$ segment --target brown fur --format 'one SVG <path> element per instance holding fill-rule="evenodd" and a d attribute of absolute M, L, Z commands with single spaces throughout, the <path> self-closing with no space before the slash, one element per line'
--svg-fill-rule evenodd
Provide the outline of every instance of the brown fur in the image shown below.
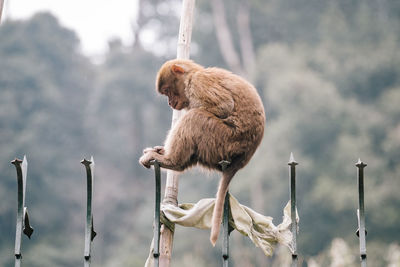
<path fill-rule="evenodd" d="M 240 77 L 220 68 L 205 68 L 189 60 L 172 60 L 166 62 L 161 68 L 157 76 L 156 85 L 158 92 L 167 96 L 169 105 L 177 110 L 186 109 L 187 111 L 177 122 L 167 136 L 164 148 L 159 146 L 145 149 L 143 155 L 139 160 L 142 165 L 149 168 L 151 160 L 156 160 L 160 162 L 161 167 L 181 172 L 197 163 L 207 168 L 222 171 L 219 162 L 226 159 L 232 163 L 223 171 L 216 198 L 216 202 L 213 214 L 210 241 L 214 246 L 218 237 L 222 217 L 224 201 L 230 181 L 236 172 L 247 164 L 261 141 L 263 136 L 265 120 L 264 108 L 255 88 L 249 83 Z"/>

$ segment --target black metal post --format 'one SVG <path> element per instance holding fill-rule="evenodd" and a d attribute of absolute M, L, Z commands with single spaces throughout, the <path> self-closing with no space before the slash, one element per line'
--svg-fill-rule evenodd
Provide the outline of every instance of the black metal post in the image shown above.
<path fill-rule="evenodd" d="M 83 159 L 81 162 L 85 167 L 87 175 L 87 210 L 86 214 L 85 235 L 84 258 L 84 266 L 89 267 L 91 263 L 91 244 L 93 240 L 97 234 L 94 230 L 93 224 L 92 203 L 93 196 L 94 168 L 94 161 L 92 156 L 90 160 Z"/>
<path fill-rule="evenodd" d="M 22 242 L 21 237 L 22 239 L 22 232 L 30 238 L 34 230 L 30 225 L 29 222 L 28 210 L 25 206 L 26 178 L 27 180 L 27 164 L 28 166 L 27 160 L 25 155 L 23 161 L 17 158 L 11 162 L 16 167 L 17 177 L 18 192 L 17 209 L 16 230 L 15 247 L 14 253 L 15 257 L 15 267 L 19 267 L 21 265 L 22 255 L 21 250 Z"/>
<path fill-rule="evenodd" d="M 223 246 L 222 251 L 223 263 L 223 267 L 228 267 L 229 251 L 229 214 L 230 210 L 229 199 L 229 192 L 227 192 L 225 199 L 224 205 L 223 224 Z"/>
<path fill-rule="evenodd" d="M 356 165 L 358 169 L 357 173 L 358 179 L 359 202 L 359 209 L 357 210 L 358 224 L 357 236 L 359 237 L 360 249 L 360 255 L 361 265 L 362 267 L 366 267 L 367 265 L 366 239 L 366 233 L 367 235 L 365 224 L 364 198 L 364 169 L 367 165 L 359 159 Z"/>
<path fill-rule="evenodd" d="M 297 234 L 296 201 L 296 184 L 295 180 L 296 174 L 296 165 L 298 165 L 293 156 L 293 153 L 291 153 L 288 165 L 289 165 L 290 188 L 291 210 L 291 217 L 292 225 L 291 223 L 292 241 L 293 248 L 292 257 L 292 262 L 291 266 L 293 267 L 297 267 L 298 263 L 297 246 Z"/>
<path fill-rule="evenodd" d="M 222 253 L 223 267 L 228 267 L 229 261 L 229 236 L 230 232 L 229 225 L 230 206 L 229 201 L 229 190 L 226 194 L 224 202 L 224 207 L 223 220 L 222 225 L 223 223 L 223 234 Z M 222 171 L 225 171 L 227 167 L 230 163 L 229 161 L 224 160 L 220 162 L 219 163 L 221 167 Z"/>
<path fill-rule="evenodd" d="M 151 162 L 154 166 L 155 174 L 155 202 L 154 223 L 154 248 L 153 252 L 154 262 L 154 266 L 157 267 L 159 266 L 159 259 L 160 251 L 159 253 L 160 239 L 160 212 L 161 190 L 161 181 L 160 166 L 159 161 L 155 160 Z"/>

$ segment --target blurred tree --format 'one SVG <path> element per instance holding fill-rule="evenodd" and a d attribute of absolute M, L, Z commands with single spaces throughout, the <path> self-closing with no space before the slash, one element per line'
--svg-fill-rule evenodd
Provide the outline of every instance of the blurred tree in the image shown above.
<path fill-rule="evenodd" d="M 369 164 L 366 170 L 366 200 L 369 258 L 374 266 L 385 266 L 396 261 L 396 247 L 392 245 L 390 255 L 384 256 L 389 245 L 399 239 L 400 197 L 397 191 L 400 185 L 400 111 L 398 104 L 400 100 L 399 2 L 383 0 L 349 1 L 345 0 L 323 1 L 258 0 L 244 1 L 205 1 L 197 0 L 192 50 L 193 59 L 207 66 L 220 66 L 242 73 L 256 85 L 266 106 L 267 126 L 263 143 L 248 166 L 237 175 L 230 190 L 243 203 L 264 214 L 279 218 L 288 199 L 287 162 L 291 150 L 300 164 L 298 171 L 298 206 L 300 217 L 299 250 L 304 260 L 325 266 L 330 264 L 331 241 L 338 237 L 343 238 L 351 251 L 357 251 L 358 242 L 355 236 L 357 196 L 354 162 L 360 157 Z M 99 234 L 94 243 L 94 264 L 105 266 L 142 266 L 147 255 L 152 233 L 153 174 L 139 166 L 137 160 L 145 146 L 161 144 L 169 126 L 171 112 L 163 98 L 154 91 L 154 76 L 164 59 L 175 57 L 180 1 L 141 0 L 137 20 L 132 26 L 136 42 L 125 48 L 118 39 L 111 40 L 103 63 L 93 64 L 79 52 L 79 41 L 73 32 L 59 25 L 57 19 L 48 14 L 39 14 L 26 21 L 6 21 L 0 29 L 0 56 L 0 226 L 3 237 L 0 241 L 0 266 L 12 266 L 16 194 L 15 172 L 9 162 L 16 156 L 27 154 L 29 163 L 27 199 L 36 233 L 32 241 L 24 243 L 24 258 L 29 266 L 78 266 L 83 252 L 84 185 L 84 168 L 77 162 L 84 156 L 94 153 L 96 164 L 94 223 Z M 200 266 L 219 266 L 219 251 L 211 248 L 205 231 L 177 227 L 173 264 L 186 267 L 190 261 Z M 280 249 L 275 257 L 269 260 L 245 238 L 234 233 L 232 239 L 232 264 L 239 266 L 277 265 L 285 260 L 285 250 Z M 180 182 L 180 202 L 194 202 L 201 198 L 214 196 L 217 179 L 204 179 L 204 173 L 192 172 Z"/>
<path fill-rule="evenodd" d="M 26 152 L 28 159 L 28 191 L 27 198 L 31 213 L 31 221 L 35 228 L 37 234 L 33 237 L 36 243 L 48 242 L 62 250 L 70 245 L 67 241 L 75 242 L 67 236 L 58 236 L 54 234 L 61 229 L 76 229 L 77 223 L 72 219 L 80 204 L 76 205 L 83 197 L 79 191 L 73 190 L 74 183 L 79 182 L 79 160 L 86 151 L 85 134 L 80 108 L 84 106 L 89 92 L 89 82 L 93 72 L 89 61 L 79 53 L 79 42 L 74 32 L 61 27 L 56 18 L 51 15 L 43 13 L 36 15 L 27 21 L 5 22 L 0 29 L 0 35 L 8 37 L 0 39 L 0 131 L 2 152 L 0 156 L 0 186 L 2 193 L 0 197 L 4 208 L 0 210 L 0 227 L 5 235 L 0 242 L 1 247 L 12 247 L 15 229 L 15 215 L 16 191 L 15 172 L 8 163 L 15 156 L 22 157 Z M 13 259 L 12 254 L 0 258 L 1 266 L 10 266 Z M 33 244 L 26 242 L 24 246 L 28 254 Z M 29 266 L 43 266 L 39 258 Z M 52 265 L 56 265 L 61 258 L 52 258 Z"/>

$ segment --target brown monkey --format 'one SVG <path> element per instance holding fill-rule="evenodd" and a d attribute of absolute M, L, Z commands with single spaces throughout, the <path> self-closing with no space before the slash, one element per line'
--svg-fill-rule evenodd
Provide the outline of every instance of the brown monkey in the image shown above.
<path fill-rule="evenodd" d="M 167 136 L 164 147 L 159 146 L 152 148 L 146 148 L 143 155 L 139 161 L 144 167 L 149 168 L 151 160 L 156 160 L 160 162 L 161 167 L 178 171 L 183 171 L 189 167 L 198 164 L 210 169 L 222 171 L 219 162 L 223 160 L 230 161 L 230 165 L 223 171 L 216 197 L 216 201 L 213 213 L 210 241 L 214 246 L 218 237 L 222 218 L 224 201 L 230 181 L 236 172 L 247 164 L 261 141 L 263 136 L 265 120 L 264 108 L 256 89 L 249 83 L 240 77 L 220 68 L 205 68 L 189 60 L 172 60 L 166 62 L 159 70 L 156 81 L 156 88 L 160 94 L 167 95 L 169 105 L 174 109 L 179 110 L 186 109 L 187 111 L 177 122 Z"/>

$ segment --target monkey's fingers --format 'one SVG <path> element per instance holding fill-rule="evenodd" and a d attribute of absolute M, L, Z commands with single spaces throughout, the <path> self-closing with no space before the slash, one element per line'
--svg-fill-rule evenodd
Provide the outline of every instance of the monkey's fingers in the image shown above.
<path fill-rule="evenodd" d="M 163 146 L 155 146 L 154 148 L 155 152 L 157 152 L 159 154 L 164 155 L 165 154 L 165 150 Z"/>
<path fill-rule="evenodd" d="M 139 159 L 139 163 L 146 168 L 150 169 L 149 168 L 151 167 L 150 162 L 151 159 L 145 155 L 144 155 Z"/>
<path fill-rule="evenodd" d="M 149 152 L 155 152 L 161 154 L 160 152 L 164 152 L 164 148 L 161 146 L 157 146 L 153 147 L 149 147 L 144 149 L 143 152 L 145 154 Z"/>
<path fill-rule="evenodd" d="M 149 148 L 146 148 L 143 150 L 143 154 L 145 154 L 149 152 L 156 151 L 154 148 L 150 147 L 147 147 Z"/>
<path fill-rule="evenodd" d="M 163 146 L 156 146 L 152 148 L 151 147 L 147 148 L 146 147 L 143 151 L 143 155 L 144 154 L 151 152 L 154 152 L 159 154 L 164 155 L 165 151 Z"/>

